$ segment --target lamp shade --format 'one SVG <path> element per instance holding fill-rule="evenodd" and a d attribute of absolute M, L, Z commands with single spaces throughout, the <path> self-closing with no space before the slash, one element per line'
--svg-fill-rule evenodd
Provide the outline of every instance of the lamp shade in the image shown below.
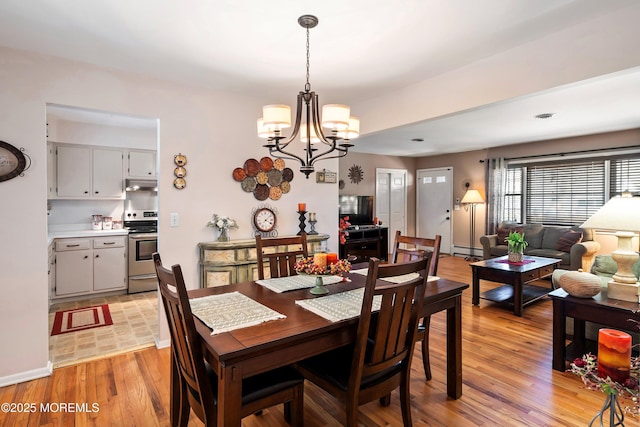
<path fill-rule="evenodd" d="M 308 142 L 307 133 L 307 127 L 308 127 L 306 123 L 302 123 L 300 127 L 300 138 L 301 142 L 306 143 Z M 312 125 L 310 128 L 310 135 L 311 143 L 314 144 L 320 142 L 320 140 L 315 131 L 314 127 Z"/>
<path fill-rule="evenodd" d="M 470 189 L 468 190 L 467 190 L 461 201 L 462 204 L 475 204 L 484 203 L 484 200 L 480 194 L 477 190 Z"/>
<path fill-rule="evenodd" d="M 291 110 L 289 106 L 285 105 L 267 105 L 263 107 L 263 125 L 269 130 L 279 130 L 291 127 Z"/>
<path fill-rule="evenodd" d="M 346 105 L 338 104 L 327 104 L 322 107 L 322 126 L 334 130 L 344 130 L 349 127 L 350 107 Z"/>
<path fill-rule="evenodd" d="M 635 232 L 640 231 L 640 197 L 622 196 L 617 196 L 612 198 L 589 218 L 581 227 L 601 230 Z"/>
<path fill-rule="evenodd" d="M 345 139 L 353 139 L 359 136 L 360 127 L 360 123 L 359 118 L 353 116 L 349 118 L 349 124 L 347 129 L 338 132 L 338 137 Z"/>

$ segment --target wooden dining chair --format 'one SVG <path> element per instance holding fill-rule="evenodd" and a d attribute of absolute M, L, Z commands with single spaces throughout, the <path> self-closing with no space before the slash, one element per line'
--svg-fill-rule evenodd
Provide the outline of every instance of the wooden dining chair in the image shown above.
<path fill-rule="evenodd" d="M 173 265 L 170 270 L 162 266 L 160 255 L 154 252 L 153 257 L 163 303 L 168 322 L 171 337 L 172 355 L 179 378 L 180 395 L 179 402 L 171 402 L 172 408 L 178 411 L 178 425 L 186 426 L 189 420 L 190 408 L 206 426 L 217 426 L 217 376 L 209 364 L 204 360 L 199 338 L 195 325 L 180 265 Z M 303 426 L 303 409 L 304 379 L 293 367 L 287 366 L 244 379 L 242 383 L 242 403 L 241 416 L 245 417 L 280 403 L 285 405 L 285 417 L 292 426 Z"/>
<path fill-rule="evenodd" d="M 295 275 L 294 266 L 299 259 L 308 257 L 308 253 L 306 233 L 300 235 L 288 237 L 269 238 L 263 239 L 260 235 L 256 236 L 258 279 L 264 279 L 265 269 L 265 261 L 268 261 L 270 278 L 286 277 Z M 280 248 L 286 248 L 284 251 L 276 252 Z"/>
<path fill-rule="evenodd" d="M 441 236 L 437 235 L 433 238 L 421 238 L 401 235 L 400 230 L 396 230 L 392 259 L 392 263 L 401 262 L 405 262 L 409 260 L 417 259 L 423 256 L 428 249 L 432 253 L 431 260 L 429 267 L 429 276 L 437 276 L 438 263 L 441 243 Z M 432 375 L 430 367 L 429 342 L 429 338 L 430 316 L 420 320 L 418 330 L 417 340 L 421 342 L 423 366 L 426 380 L 432 380 Z"/>
<path fill-rule="evenodd" d="M 381 264 L 378 258 L 370 258 L 355 343 L 299 362 L 296 366 L 303 375 L 345 404 L 346 408 L 346 426 L 353 427 L 357 425 L 359 405 L 378 399 L 384 405 L 390 405 L 390 393 L 400 386 L 401 407 L 404 426 L 411 426 L 410 387 L 410 372 L 419 312 L 423 304 L 430 254 L 426 258 L 402 264 Z M 400 283 L 393 283 L 383 279 L 392 276 L 397 276 L 418 272 L 419 277 Z M 380 309 L 373 315 L 372 308 L 374 298 L 380 298 Z"/>

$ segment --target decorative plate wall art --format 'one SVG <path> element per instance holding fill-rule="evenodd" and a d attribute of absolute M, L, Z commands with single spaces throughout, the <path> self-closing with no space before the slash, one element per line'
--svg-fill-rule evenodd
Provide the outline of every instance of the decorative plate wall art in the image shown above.
<path fill-rule="evenodd" d="M 262 201 L 269 199 L 274 200 L 278 200 L 291 189 L 291 182 L 294 176 L 293 170 L 287 167 L 284 160 L 279 158 L 264 157 L 259 160 L 253 159 L 247 159 L 244 163 L 242 167 L 236 167 L 232 173 L 233 179 L 240 184 L 242 190 L 253 194 L 256 199 Z"/>
<path fill-rule="evenodd" d="M 353 166 L 349 168 L 349 171 L 348 176 L 350 179 L 351 183 L 359 184 L 363 179 L 364 175 L 364 173 L 362 169 L 359 165 L 353 165 Z"/>
<path fill-rule="evenodd" d="M 4 141 L 0 141 L 0 182 L 9 180 L 18 176 L 23 176 L 23 172 L 29 168 L 31 164 L 31 158 L 25 154 L 23 148 L 19 149 L 12 145 Z"/>

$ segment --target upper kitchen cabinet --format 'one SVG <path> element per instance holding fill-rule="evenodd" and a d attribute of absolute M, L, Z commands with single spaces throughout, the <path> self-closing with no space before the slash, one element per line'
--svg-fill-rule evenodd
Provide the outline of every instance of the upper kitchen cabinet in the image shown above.
<path fill-rule="evenodd" d="M 53 198 L 112 199 L 123 199 L 125 195 L 124 190 L 124 150 L 99 147 L 68 145 L 58 144 L 56 148 L 56 175 L 57 181 L 56 185 L 57 191 Z"/>
<path fill-rule="evenodd" d="M 128 152 L 128 160 L 127 177 L 132 178 L 156 178 L 156 151 L 141 151 L 137 150 Z"/>

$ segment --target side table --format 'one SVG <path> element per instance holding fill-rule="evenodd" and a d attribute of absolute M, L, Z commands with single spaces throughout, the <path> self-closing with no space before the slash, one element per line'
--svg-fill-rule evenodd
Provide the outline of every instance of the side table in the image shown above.
<path fill-rule="evenodd" d="M 553 300 L 553 353 L 552 368 L 559 371 L 565 371 L 567 361 L 581 356 L 587 352 L 585 333 L 585 322 L 588 321 L 624 330 L 634 330 L 635 326 L 629 319 L 635 319 L 640 320 L 640 304 L 631 302 L 608 298 L 606 287 L 599 294 L 592 298 L 579 298 L 570 296 L 562 289 L 557 289 L 547 295 Z M 574 318 L 574 326 L 573 341 L 567 348 L 566 343 L 566 317 Z"/>

